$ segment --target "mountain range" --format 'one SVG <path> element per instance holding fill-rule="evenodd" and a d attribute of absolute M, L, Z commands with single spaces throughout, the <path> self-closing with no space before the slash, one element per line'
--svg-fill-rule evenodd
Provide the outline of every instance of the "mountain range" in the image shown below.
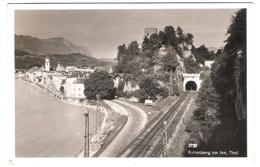
<path fill-rule="evenodd" d="M 86 47 L 78 46 L 74 44 L 68 40 L 64 38 L 60 37 L 45 39 L 41 39 L 36 37 L 21 35 L 15 35 L 15 68 L 18 69 L 24 68 L 28 69 L 34 66 L 43 66 L 45 61 L 45 56 L 49 56 L 51 63 L 51 67 L 55 68 L 58 62 L 65 66 L 74 65 L 80 67 L 88 66 L 89 67 L 105 66 L 115 64 L 110 60 L 93 58 L 90 53 Z"/>
<path fill-rule="evenodd" d="M 74 44 L 70 41 L 62 37 L 58 37 L 46 39 L 42 39 L 35 37 L 34 37 L 27 35 L 15 35 L 15 49 L 20 50 L 22 50 L 28 52 L 32 54 L 43 55 L 62 54 L 64 54 L 79 53 L 84 55 L 91 56 L 91 54 L 87 48 L 83 46 L 78 46 Z"/>

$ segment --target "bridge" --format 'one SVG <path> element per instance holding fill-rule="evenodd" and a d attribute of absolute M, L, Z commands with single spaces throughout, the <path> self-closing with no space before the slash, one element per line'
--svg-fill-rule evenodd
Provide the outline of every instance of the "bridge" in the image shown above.
<path fill-rule="evenodd" d="M 183 73 L 183 90 L 186 91 L 195 90 L 193 91 L 198 91 L 201 85 L 200 74 L 196 73 Z"/>

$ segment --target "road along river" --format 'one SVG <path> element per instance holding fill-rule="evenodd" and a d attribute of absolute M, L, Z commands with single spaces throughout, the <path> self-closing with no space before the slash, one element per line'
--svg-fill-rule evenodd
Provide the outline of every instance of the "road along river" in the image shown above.
<path fill-rule="evenodd" d="M 16 157 L 73 157 L 77 155 L 82 151 L 84 144 L 84 120 L 83 113 L 85 108 L 63 103 L 55 100 L 48 92 L 45 92 L 29 85 L 22 80 L 16 78 L 15 85 L 15 139 Z M 90 110 L 90 133 L 94 133 L 95 121 L 95 115 L 93 110 Z"/>
<path fill-rule="evenodd" d="M 111 143 L 99 156 L 100 157 L 116 157 L 116 156 L 121 150 L 123 148 L 131 142 L 142 130 L 145 126 L 147 122 L 147 116 L 145 112 L 139 108 L 127 103 L 120 101 L 114 100 L 116 101 L 104 101 L 115 111 L 121 112 L 124 115 L 128 115 L 128 119 L 124 127 L 119 133 L 116 137 Z"/>

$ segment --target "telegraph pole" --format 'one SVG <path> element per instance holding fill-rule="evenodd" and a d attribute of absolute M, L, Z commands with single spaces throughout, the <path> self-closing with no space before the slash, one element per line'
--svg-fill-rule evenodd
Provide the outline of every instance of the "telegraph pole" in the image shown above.
<path fill-rule="evenodd" d="M 163 157 L 167 157 L 168 156 L 167 153 L 168 155 L 167 144 L 168 137 L 167 134 L 167 121 L 164 121 L 164 127 L 163 142 Z"/>
<path fill-rule="evenodd" d="M 84 155 L 85 159 L 87 157 L 89 157 L 89 146 L 90 148 L 89 139 L 89 112 L 87 109 L 85 113 L 84 112 L 85 120 L 85 130 L 84 137 L 85 141 L 84 146 Z"/>
<path fill-rule="evenodd" d="M 96 118 L 96 129 L 97 143 L 98 141 L 98 134 L 97 136 L 100 125 L 100 97 L 98 93 L 96 96 L 97 101 L 97 105 Z"/>
<path fill-rule="evenodd" d="M 169 95 L 172 96 L 173 96 L 173 69 L 171 66 L 170 73 L 170 79 L 169 80 L 170 84 L 169 87 L 170 85 Z M 171 48 L 170 44 L 169 46 L 168 53 L 170 54 L 172 49 Z M 169 41 L 168 39 L 168 43 L 169 45 Z"/>
<path fill-rule="evenodd" d="M 170 94 L 169 92 L 170 96 L 173 96 L 173 70 L 171 67 L 170 72 Z"/>
<path fill-rule="evenodd" d="M 208 127 L 208 106 L 209 108 L 208 103 L 209 103 L 208 100 L 208 93 L 209 95 L 208 91 L 208 87 L 206 90 L 206 108 L 205 115 L 206 127 Z"/>

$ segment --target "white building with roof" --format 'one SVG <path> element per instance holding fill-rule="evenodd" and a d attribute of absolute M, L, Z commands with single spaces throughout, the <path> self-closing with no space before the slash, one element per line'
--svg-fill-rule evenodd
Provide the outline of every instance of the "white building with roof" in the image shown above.
<path fill-rule="evenodd" d="M 58 62 L 57 64 L 56 71 L 61 72 L 65 71 L 65 69 L 61 64 L 61 62 Z"/>
<path fill-rule="evenodd" d="M 123 92 L 132 92 L 140 89 L 139 85 L 137 84 L 132 83 L 134 82 L 128 81 L 127 83 L 126 81 L 123 89 Z"/>
<path fill-rule="evenodd" d="M 123 77 L 122 76 L 124 75 L 120 74 L 116 74 L 112 76 L 114 84 L 114 87 L 116 88 L 120 87 L 119 86 L 120 81 L 123 81 Z"/>
<path fill-rule="evenodd" d="M 50 71 L 50 60 L 48 56 L 45 58 L 45 71 Z"/>
<path fill-rule="evenodd" d="M 205 60 L 204 62 L 204 66 L 210 68 L 211 68 L 212 64 L 216 61 L 212 60 Z"/>
<path fill-rule="evenodd" d="M 42 80 L 42 74 L 43 68 L 41 67 L 37 67 L 35 66 L 33 67 L 27 71 L 26 76 L 30 81 L 35 83 L 37 82 L 41 82 Z"/>
<path fill-rule="evenodd" d="M 61 87 L 63 86 L 65 81 L 67 77 L 63 75 L 60 73 L 56 73 L 52 75 L 52 86 L 56 92 L 60 92 Z"/>
<path fill-rule="evenodd" d="M 64 84 L 64 90 L 65 96 L 69 98 L 84 99 L 86 98 L 84 94 L 84 90 L 85 90 L 84 84 L 85 78 L 77 78 L 73 77 L 70 77 L 66 78 L 66 80 Z"/>

